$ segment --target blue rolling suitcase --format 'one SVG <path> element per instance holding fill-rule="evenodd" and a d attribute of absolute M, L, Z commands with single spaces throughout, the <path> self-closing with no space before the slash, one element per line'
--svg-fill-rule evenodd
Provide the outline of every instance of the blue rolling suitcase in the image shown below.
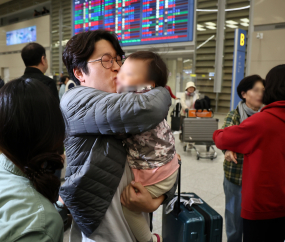
<path fill-rule="evenodd" d="M 181 168 L 179 168 L 178 196 L 178 197 L 178 199 L 175 205 L 173 211 L 168 214 L 165 213 L 166 209 L 166 205 L 164 205 L 163 210 L 162 234 L 164 242 L 222 242 L 222 237 L 223 219 L 221 215 L 220 215 L 207 204 L 203 200 L 203 204 L 193 204 L 191 207 L 189 204 L 185 206 L 184 204 L 180 203 L 180 196 L 186 198 L 192 197 L 195 198 L 199 198 L 195 193 L 180 194 L 181 174 Z"/>

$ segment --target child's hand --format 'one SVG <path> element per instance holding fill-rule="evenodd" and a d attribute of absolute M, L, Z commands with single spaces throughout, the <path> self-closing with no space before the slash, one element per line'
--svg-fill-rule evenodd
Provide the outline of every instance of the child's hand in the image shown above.
<path fill-rule="evenodd" d="M 180 160 L 181 162 L 181 157 L 178 153 L 177 155 L 179 161 Z"/>
<path fill-rule="evenodd" d="M 64 202 L 60 196 L 59 195 L 58 201 L 63 204 L 65 208 L 67 208 Z"/>
<path fill-rule="evenodd" d="M 161 204 L 164 200 L 164 195 L 158 198 L 154 199 L 152 198 L 150 194 L 146 189 L 146 188 L 141 185 L 141 183 L 137 183 L 133 181 L 133 182 L 126 187 L 121 195 L 121 203 L 127 208 L 132 211 L 139 212 L 145 212 L 149 213 L 155 211 Z"/>

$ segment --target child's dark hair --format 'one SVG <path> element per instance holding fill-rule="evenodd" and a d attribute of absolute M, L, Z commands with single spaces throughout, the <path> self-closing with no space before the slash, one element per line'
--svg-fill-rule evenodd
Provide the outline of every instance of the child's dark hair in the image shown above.
<path fill-rule="evenodd" d="M 168 79 L 168 71 L 167 67 L 165 63 L 159 55 L 153 52 L 149 51 L 139 51 L 134 53 L 133 53 L 127 58 L 130 59 L 143 60 L 148 62 L 148 79 L 155 82 L 156 87 L 160 86 L 165 87 L 167 83 Z"/>

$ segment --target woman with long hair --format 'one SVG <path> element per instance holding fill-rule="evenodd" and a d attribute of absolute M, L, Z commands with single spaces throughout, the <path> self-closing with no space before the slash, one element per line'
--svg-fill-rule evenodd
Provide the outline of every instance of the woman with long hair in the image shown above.
<path fill-rule="evenodd" d="M 65 135 L 65 126 L 58 102 L 46 86 L 39 81 L 31 79 L 20 78 L 7 83 L 0 91 L 0 201 L 0 241 L 63 241 L 63 222 L 59 214 L 53 205 L 57 200 L 58 192 L 60 185 L 60 181 L 54 174 L 56 170 L 63 168 L 63 160 L 57 151 L 63 146 L 63 142 Z"/>

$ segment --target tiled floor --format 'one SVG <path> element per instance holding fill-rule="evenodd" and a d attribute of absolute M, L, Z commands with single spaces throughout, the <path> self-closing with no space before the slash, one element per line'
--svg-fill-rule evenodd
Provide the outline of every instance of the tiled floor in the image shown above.
<path fill-rule="evenodd" d="M 218 156 L 214 161 L 203 159 L 197 160 L 195 150 L 189 150 L 184 153 L 182 144 L 179 140 L 177 135 L 175 135 L 176 141 L 176 145 L 177 153 L 181 155 L 182 161 L 182 165 L 181 188 L 182 192 L 193 192 L 200 196 L 206 202 L 211 206 L 220 214 L 224 217 L 225 199 L 223 189 L 223 155 L 221 151 L 217 149 Z M 154 228 L 154 232 L 161 234 L 162 224 L 162 210 L 160 207 L 154 214 L 153 222 Z M 219 127 L 221 127 L 224 119 L 224 115 L 215 115 L 215 118 L 218 118 L 220 120 Z M 69 231 L 65 231 L 64 242 L 68 242 Z M 223 242 L 226 242 L 225 226 L 223 228 Z M 199 150 L 203 151 L 206 149 L 205 146 L 196 146 Z"/>

